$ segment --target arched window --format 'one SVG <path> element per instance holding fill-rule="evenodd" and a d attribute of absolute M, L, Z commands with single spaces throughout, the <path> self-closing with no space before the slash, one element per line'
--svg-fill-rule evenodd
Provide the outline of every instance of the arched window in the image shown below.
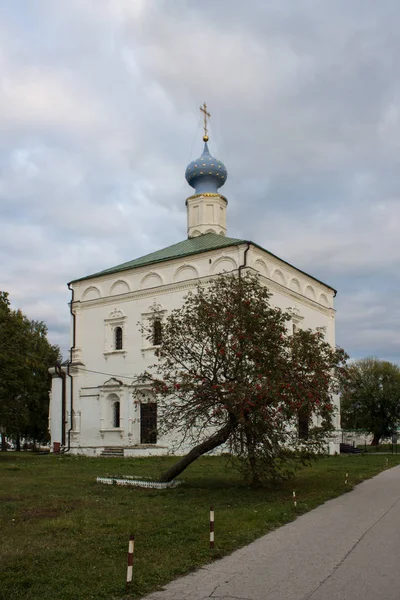
<path fill-rule="evenodd" d="M 113 403 L 113 427 L 118 428 L 120 427 L 120 402 L 118 401 Z"/>
<path fill-rule="evenodd" d="M 116 326 L 114 336 L 115 334 L 115 349 L 117 350 L 121 350 L 123 347 L 123 334 L 122 329 L 121 327 L 117 327 Z"/>
<path fill-rule="evenodd" d="M 153 346 L 157 346 L 161 345 L 162 341 L 162 324 L 160 319 L 155 319 L 153 323 Z"/>

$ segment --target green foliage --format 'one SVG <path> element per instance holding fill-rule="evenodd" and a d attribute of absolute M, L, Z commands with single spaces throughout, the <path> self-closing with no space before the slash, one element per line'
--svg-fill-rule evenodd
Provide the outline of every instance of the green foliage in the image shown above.
<path fill-rule="evenodd" d="M 23 437 L 35 441 L 42 442 L 47 440 L 48 396 L 51 380 L 47 369 L 61 359 L 59 348 L 51 345 L 47 339 L 47 328 L 43 322 L 28 319 L 20 310 L 11 310 L 7 292 L 0 292 L 0 425 L 4 436 L 19 438 Z"/>
<path fill-rule="evenodd" d="M 383 438 L 387 438 L 397 431 L 400 424 L 400 368 L 394 364 L 374 358 L 365 358 L 352 364 L 349 369 L 349 378 L 342 390 L 341 409 L 342 427 L 372 434 L 374 446 Z"/>
<path fill-rule="evenodd" d="M 285 475 L 284 466 L 294 455 L 306 458 L 324 449 L 327 435 L 332 427 L 332 394 L 337 392 L 339 379 L 344 375 L 346 354 L 341 350 L 333 348 L 324 341 L 322 333 L 299 329 L 289 336 L 287 324 L 292 318 L 291 314 L 271 305 L 269 292 L 256 275 L 249 273 L 244 277 L 220 276 L 186 296 L 182 307 L 171 312 L 163 323 L 162 346 L 157 350 L 158 360 L 140 379 L 144 387 L 150 388 L 160 407 L 161 428 L 164 432 L 171 431 L 198 446 L 199 455 L 227 442 L 239 465 L 254 484 Z M 302 415 L 309 424 L 307 440 L 298 436 L 298 420 Z M 172 470 L 166 479 L 177 475 Z M 197 458 L 194 447 L 190 457 Z"/>

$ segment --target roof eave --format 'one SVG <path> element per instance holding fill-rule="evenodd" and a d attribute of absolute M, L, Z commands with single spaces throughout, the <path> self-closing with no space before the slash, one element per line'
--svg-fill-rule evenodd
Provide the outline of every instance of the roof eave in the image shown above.
<path fill-rule="evenodd" d="M 166 257 L 153 260 L 147 262 L 142 265 L 128 266 L 125 268 L 109 272 L 101 272 L 81 278 L 70 281 L 68 284 L 69 285 L 83 281 L 96 278 L 103 276 L 111 275 L 125 271 L 137 269 L 151 265 L 183 258 L 188 256 L 192 256 L 203 253 L 210 252 L 224 248 L 235 247 L 247 243 L 249 243 L 244 240 L 238 240 L 238 242 L 230 244 L 230 245 L 213 248 L 205 249 L 200 249 L 195 251 L 183 253 L 178 256 Z"/>
<path fill-rule="evenodd" d="M 235 247 L 244 244 L 249 244 L 259 249 L 292 268 L 334 292 L 334 298 L 337 294 L 337 290 L 331 286 L 290 263 L 264 248 L 256 243 L 249 240 L 237 240 L 237 242 L 225 246 L 207 249 L 201 249 L 194 251 L 183 253 L 178 256 L 161 258 L 149 261 L 141 265 L 131 266 L 108 272 L 101 272 L 70 281 L 67 286 L 76 283 L 123 272 L 149 266 L 153 264 L 157 264 L 182 258 L 189 256 L 194 256 L 203 253 L 210 252 L 224 248 Z"/>
<path fill-rule="evenodd" d="M 287 265 L 306 276 L 322 285 L 326 287 L 334 292 L 334 297 L 336 296 L 337 290 L 331 286 L 306 272 L 293 265 L 287 261 L 283 259 L 269 251 L 257 244 L 253 242 L 248 242 L 253 246 L 263 251 Z"/>

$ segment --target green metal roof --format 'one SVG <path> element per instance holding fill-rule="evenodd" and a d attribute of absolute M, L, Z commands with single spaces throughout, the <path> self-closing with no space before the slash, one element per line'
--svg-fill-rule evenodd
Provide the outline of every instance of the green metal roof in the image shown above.
<path fill-rule="evenodd" d="M 231 238 L 212 233 L 208 233 L 197 237 L 187 239 L 183 241 L 133 260 L 111 268 L 71 281 L 71 283 L 115 273 L 173 259 L 200 253 L 207 251 L 232 246 L 236 246 L 247 242 L 244 240 Z"/>
<path fill-rule="evenodd" d="M 208 233 L 193 238 L 189 238 L 183 241 L 133 260 L 111 268 L 71 281 L 70 284 L 77 282 L 141 267 L 174 259 L 197 254 L 204 252 L 227 247 L 237 246 L 243 244 L 250 244 L 258 248 L 284 263 L 323 285 L 334 291 L 336 296 L 336 290 L 322 281 L 312 276 L 277 256 L 255 243 L 247 240 L 226 237 L 213 233 Z"/>

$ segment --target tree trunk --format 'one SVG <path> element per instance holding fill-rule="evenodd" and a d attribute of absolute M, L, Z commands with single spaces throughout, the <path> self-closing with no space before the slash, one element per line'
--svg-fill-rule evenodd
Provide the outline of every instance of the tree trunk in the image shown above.
<path fill-rule="evenodd" d="M 20 452 L 21 451 L 20 436 L 21 435 L 17 434 L 15 442 L 16 444 L 16 451 Z"/>
<path fill-rule="evenodd" d="M 6 452 L 7 450 L 7 444 L 5 434 L 4 428 L 1 432 L 1 451 Z"/>
<path fill-rule="evenodd" d="M 261 483 L 259 475 L 258 470 L 256 451 L 256 444 L 254 443 L 254 439 L 251 432 L 251 427 L 247 425 L 246 430 L 246 443 L 249 463 L 251 476 L 251 485 L 254 487 L 259 487 Z"/>
<path fill-rule="evenodd" d="M 204 454 L 225 443 L 238 425 L 236 417 L 231 415 L 229 422 L 212 436 L 203 442 L 194 447 L 189 453 L 177 462 L 160 476 L 159 481 L 162 482 L 168 482 L 172 480 L 185 470 L 191 463 Z"/>
<path fill-rule="evenodd" d="M 374 434 L 373 439 L 371 443 L 372 446 L 378 446 L 380 441 L 380 438 L 381 436 L 377 434 Z"/>

